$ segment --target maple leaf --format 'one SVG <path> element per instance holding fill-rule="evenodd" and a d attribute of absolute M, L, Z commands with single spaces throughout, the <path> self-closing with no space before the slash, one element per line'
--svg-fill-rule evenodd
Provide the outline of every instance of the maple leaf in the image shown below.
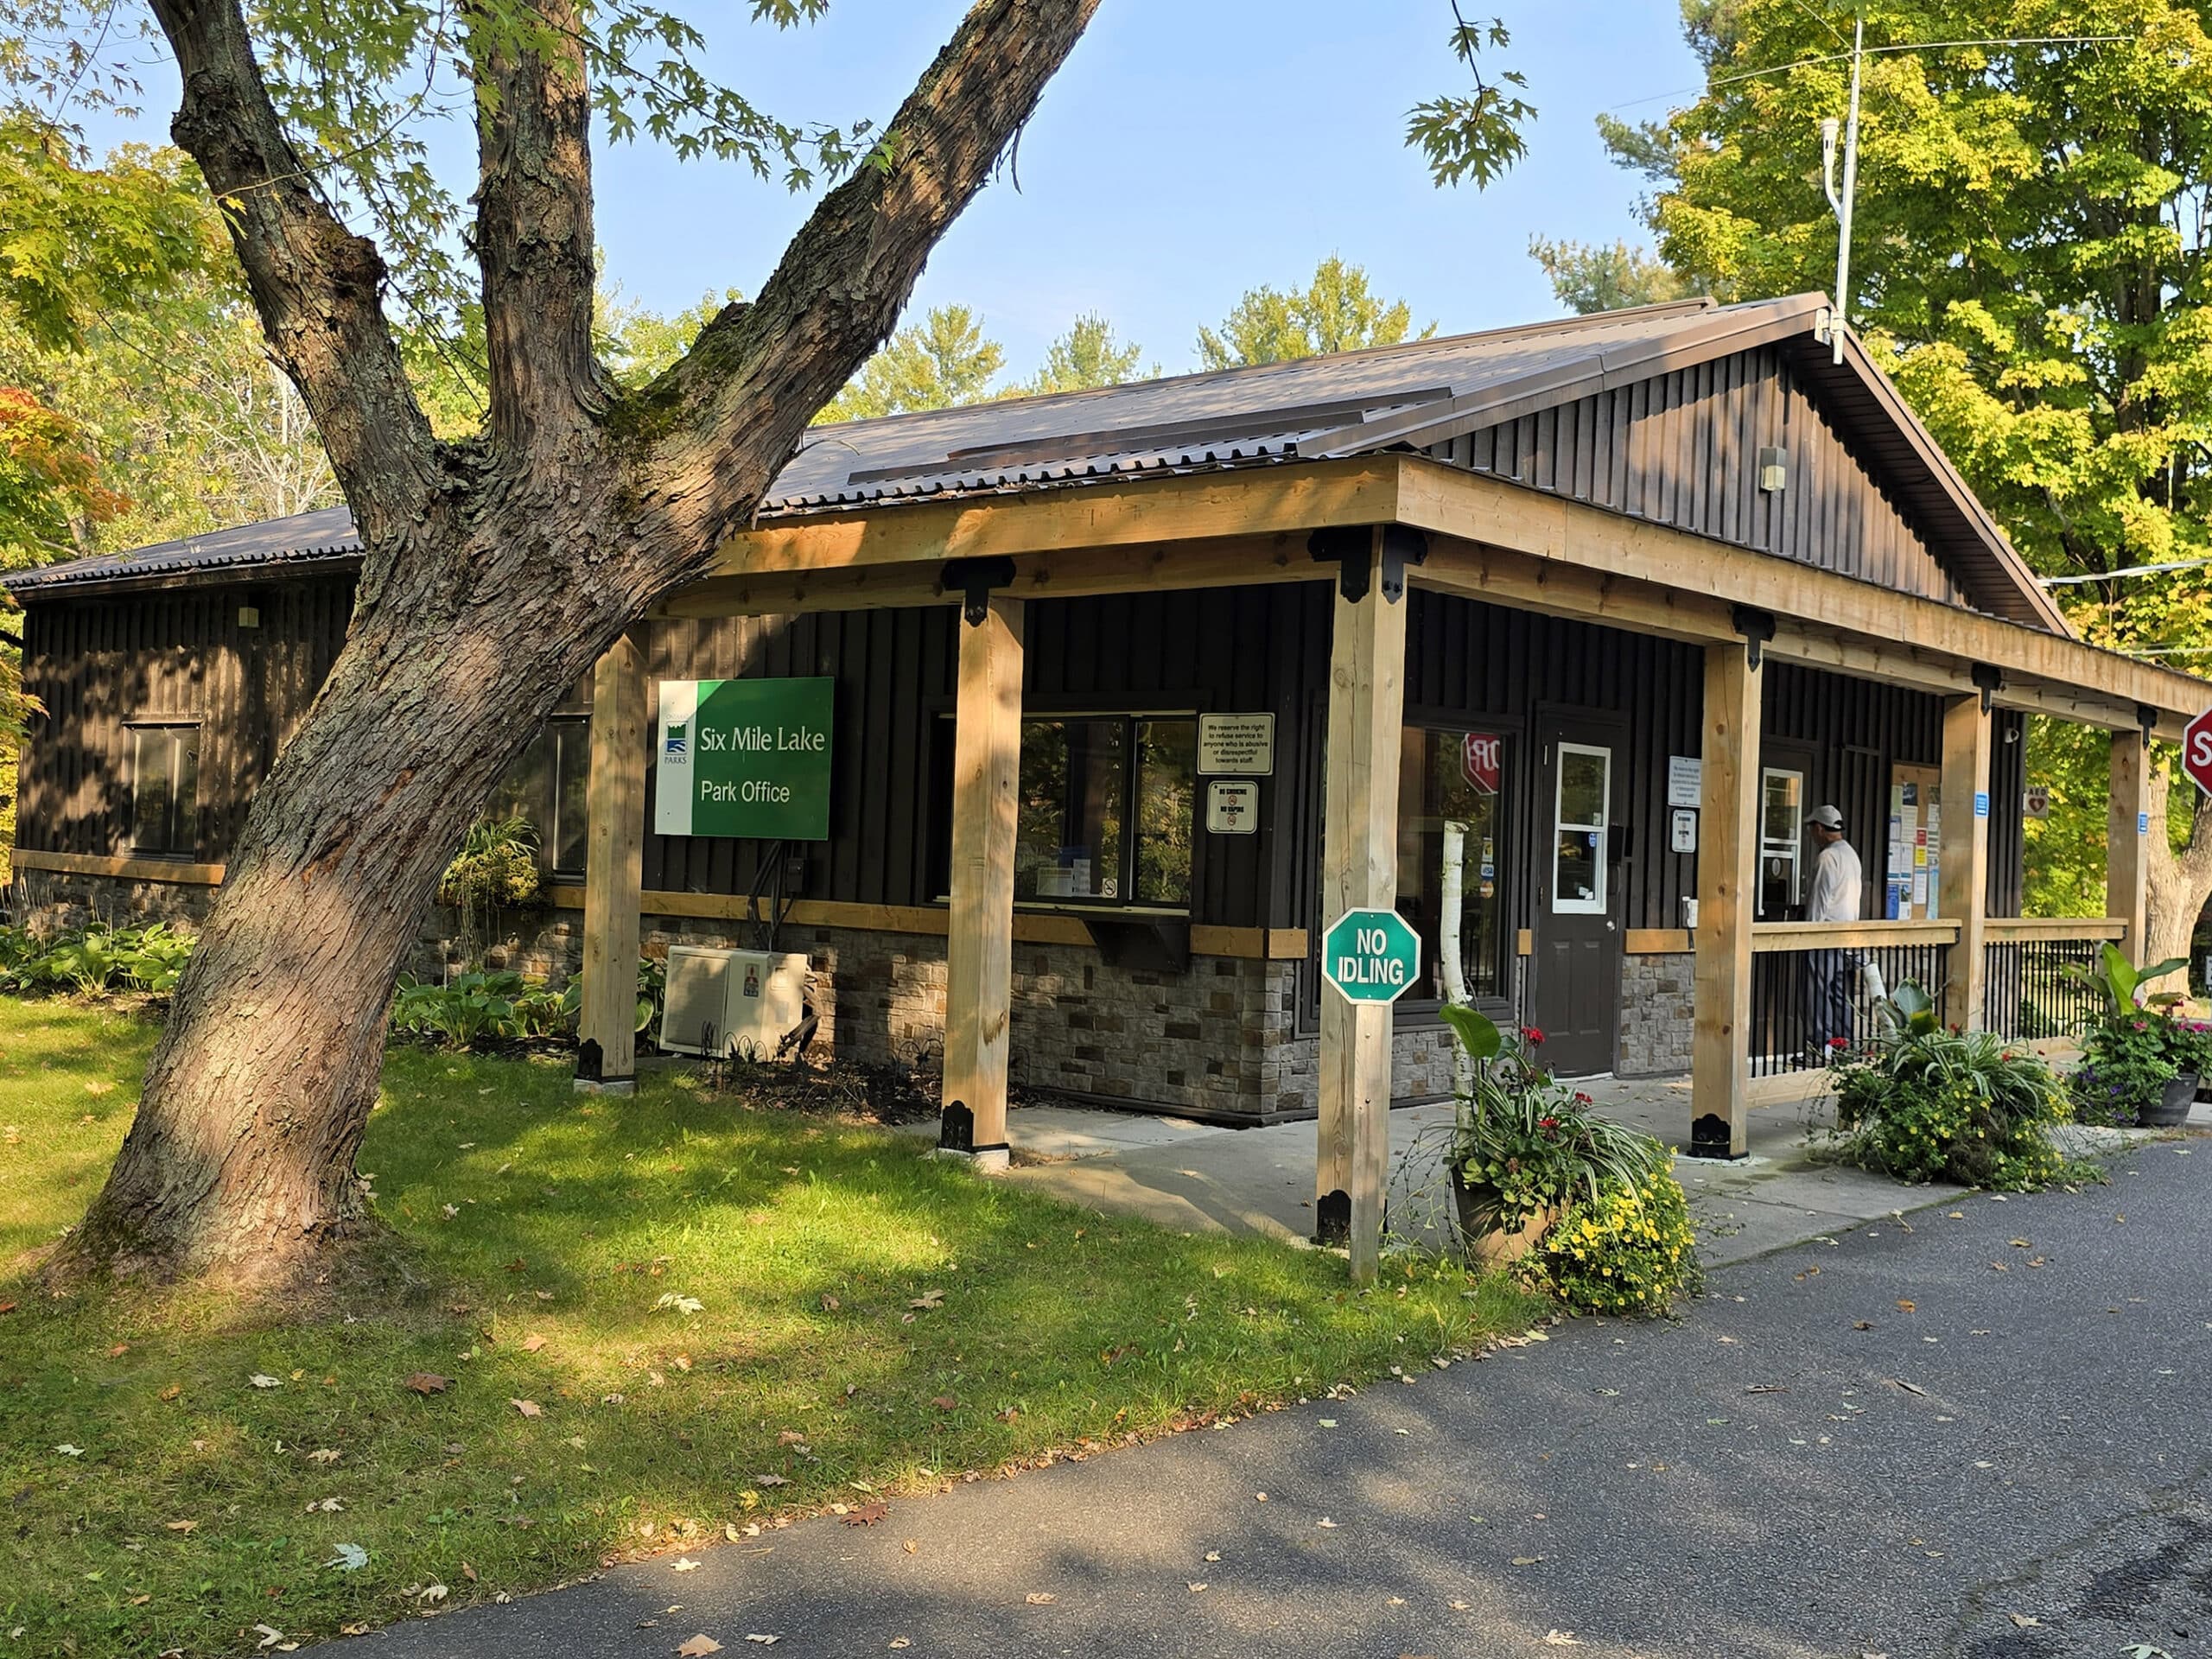
<path fill-rule="evenodd" d="M 250 1385 L 257 1389 L 271 1389 L 283 1386 L 279 1379 L 264 1374 L 256 1373 L 249 1376 Z"/>
<path fill-rule="evenodd" d="M 76 1458 L 83 1456 L 85 1449 L 72 1443 L 66 1442 L 56 1446 L 53 1448 L 55 1452 L 71 1458 Z"/>
<path fill-rule="evenodd" d="M 196 1519 L 178 1519 L 163 1523 L 166 1529 L 185 1534 L 196 1530 L 200 1523 Z"/>
<path fill-rule="evenodd" d="M 450 1388 L 452 1379 L 440 1375 L 418 1370 L 404 1379 L 403 1386 L 423 1396 L 442 1393 Z"/>
<path fill-rule="evenodd" d="M 681 1557 L 671 1565 L 671 1570 L 677 1573 L 688 1573 L 698 1570 L 701 1563 L 686 1556 Z"/>
<path fill-rule="evenodd" d="M 789 1484 L 787 1478 L 779 1475 L 771 1473 L 756 1475 L 753 1478 L 757 1485 L 773 1487 Z"/>
<path fill-rule="evenodd" d="M 690 1638 L 674 1650 L 684 1659 L 701 1659 L 721 1651 L 723 1644 L 701 1632 Z"/>
<path fill-rule="evenodd" d="M 340 1461 L 342 1455 L 339 1451 L 327 1448 L 320 1448 L 309 1453 L 309 1460 L 321 1465 L 331 1465 Z"/>
<path fill-rule="evenodd" d="M 546 1345 L 548 1339 L 541 1334 L 533 1334 L 525 1339 L 521 1345 L 524 1352 L 533 1353 L 537 1352 Z"/>
<path fill-rule="evenodd" d="M 941 1289 L 931 1288 L 925 1291 L 920 1297 L 909 1301 L 909 1307 L 918 1310 L 934 1310 L 942 1307 L 945 1293 Z"/>
<path fill-rule="evenodd" d="M 842 1517 L 843 1524 L 852 1528 L 872 1525 L 885 1518 L 889 1511 L 887 1503 L 877 1501 L 855 1509 Z"/>
<path fill-rule="evenodd" d="M 534 1401 L 518 1398 L 511 1398 L 510 1404 L 525 1419 L 537 1419 L 543 1415 L 542 1408 Z"/>

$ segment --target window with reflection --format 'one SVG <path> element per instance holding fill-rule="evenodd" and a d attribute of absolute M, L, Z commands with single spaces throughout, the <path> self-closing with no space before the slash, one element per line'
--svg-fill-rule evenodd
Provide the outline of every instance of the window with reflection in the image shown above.
<path fill-rule="evenodd" d="M 190 858 L 196 851 L 198 817 L 198 772 L 200 728 L 195 722 L 131 725 L 132 754 L 131 793 L 131 847 L 138 853 Z"/>
<path fill-rule="evenodd" d="M 587 798 L 590 747 L 588 715 L 555 715 L 509 770 L 486 810 L 491 817 L 524 817 L 538 832 L 540 866 L 551 874 L 582 876 L 586 871 L 588 838 Z"/>
<path fill-rule="evenodd" d="M 1084 715 L 1026 720 L 1021 728 L 1015 860 L 1015 898 L 1021 901 L 1123 904 L 1185 909 L 1191 902 L 1195 788 L 1196 720 L 1192 716 Z"/>
<path fill-rule="evenodd" d="M 1557 913 L 1603 914 L 1608 907 L 1608 867 L 1605 839 L 1610 822 L 1611 750 L 1562 741 L 1558 746 L 1553 842 L 1552 910 Z"/>
<path fill-rule="evenodd" d="M 1505 792 L 1512 775 L 1507 737 L 1487 730 L 1408 728 L 1402 734 L 1399 772 L 1398 910 L 1421 936 L 1425 978 L 1417 995 L 1436 1001 L 1503 998 L 1507 993 L 1508 916 Z M 1453 963 L 1462 982 L 1452 984 Z"/>
<path fill-rule="evenodd" d="M 1758 918 L 1771 922 L 1789 919 L 1792 911 L 1802 902 L 1805 777 L 1800 771 L 1768 766 L 1763 770 L 1760 814 L 1760 881 Z"/>

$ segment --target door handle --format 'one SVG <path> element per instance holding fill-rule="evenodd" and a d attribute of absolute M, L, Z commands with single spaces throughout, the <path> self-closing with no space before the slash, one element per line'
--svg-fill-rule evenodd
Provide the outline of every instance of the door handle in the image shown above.
<path fill-rule="evenodd" d="M 1618 931 L 1618 922 L 1611 918 L 1608 918 L 1605 925 L 1608 931 Z"/>

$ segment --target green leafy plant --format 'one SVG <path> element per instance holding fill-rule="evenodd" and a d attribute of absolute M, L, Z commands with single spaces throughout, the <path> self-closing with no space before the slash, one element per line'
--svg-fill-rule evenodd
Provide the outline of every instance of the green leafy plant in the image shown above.
<path fill-rule="evenodd" d="M 536 907 L 543 899 L 537 830 L 526 817 L 519 814 L 480 819 L 468 829 L 461 851 L 442 876 L 436 895 L 438 902 L 460 911 L 462 933 L 474 955 L 477 946 L 489 940 L 503 912 Z"/>
<path fill-rule="evenodd" d="M 2069 1116 L 2067 1094 L 2045 1061 L 1987 1033 L 1959 1033 L 1942 1026 L 1924 989 L 1907 980 L 1878 1010 L 1877 1034 L 1864 1050 L 1839 1049 L 1831 1067 L 1838 1128 L 1847 1157 L 1866 1167 L 1914 1183 L 1938 1180 L 2009 1190 L 2031 1190 L 2076 1173 L 2050 1138 L 2049 1128 Z"/>
<path fill-rule="evenodd" d="M 1541 1244 L 1516 1266 L 1523 1281 L 1585 1312 L 1661 1312 L 1694 1274 L 1694 1236 L 1668 1150 L 1654 1137 L 1599 1116 L 1592 1097 L 1555 1080 L 1534 1058 L 1543 1033 L 1533 1027 L 1510 1036 L 1478 1009 L 1447 1005 L 1441 1014 L 1471 1061 L 1469 1086 L 1460 1097 L 1449 1160 L 1467 1193 L 1470 1224 L 1476 1230 L 1512 1233 L 1551 1217 Z"/>
<path fill-rule="evenodd" d="M 26 994 L 70 992 L 93 997 L 122 988 L 164 995 L 173 990 L 191 956 L 194 940 L 162 922 L 119 929 L 102 924 L 42 937 L 19 928 L 0 929 L 0 991 Z"/>
<path fill-rule="evenodd" d="M 2103 998 L 2105 1018 L 2132 1018 L 2149 1000 L 2145 988 L 2153 982 L 2188 965 L 2184 958 L 2169 958 L 2154 964 L 2139 967 L 2132 963 L 2117 945 L 2108 941 L 2102 945 L 2100 964 L 2093 968 L 2076 963 L 2068 964 L 2063 971 L 2069 978 L 2092 986 Z"/>

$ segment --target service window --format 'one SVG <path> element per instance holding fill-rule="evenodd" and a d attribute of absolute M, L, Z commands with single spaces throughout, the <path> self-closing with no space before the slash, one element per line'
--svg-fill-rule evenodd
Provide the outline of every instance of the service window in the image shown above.
<path fill-rule="evenodd" d="M 536 829 L 539 840 L 539 864 L 550 874 L 582 876 L 585 872 L 588 839 L 587 797 L 590 748 L 589 719 L 582 715 L 554 715 L 510 769 L 486 810 L 493 817 L 522 816 Z"/>
<path fill-rule="evenodd" d="M 1763 768 L 1760 815 L 1760 880 L 1758 919 L 1773 922 L 1784 920 L 1802 900 L 1802 875 L 1805 778 L 1802 772 L 1777 767 Z"/>
<path fill-rule="evenodd" d="M 1196 720 L 1190 716 L 1085 715 L 1026 720 L 1021 728 L 1015 863 L 1015 896 L 1018 900 L 1186 908 L 1190 903 L 1195 788 Z"/>
<path fill-rule="evenodd" d="M 1426 976 L 1416 995 L 1433 1001 L 1501 999 L 1508 994 L 1508 902 L 1505 791 L 1511 786 L 1513 760 L 1508 737 L 1490 729 L 1408 728 L 1402 734 L 1399 781 L 1397 909 L 1421 937 Z M 1447 966 L 1446 941 L 1456 938 L 1459 984 L 1452 986 Z"/>
<path fill-rule="evenodd" d="M 137 853 L 190 858 L 197 850 L 199 727 L 196 723 L 146 723 L 130 726 L 132 746 L 131 802 L 131 845 Z"/>
<path fill-rule="evenodd" d="M 1553 845 L 1552 908 L 1555 913 L 1604 914 L 1608 907 L 1608 868 L 1605 842 L 1610 818 L 1610 791 L 1612 751 L 1562 741 L 1558 745 Z"/>

